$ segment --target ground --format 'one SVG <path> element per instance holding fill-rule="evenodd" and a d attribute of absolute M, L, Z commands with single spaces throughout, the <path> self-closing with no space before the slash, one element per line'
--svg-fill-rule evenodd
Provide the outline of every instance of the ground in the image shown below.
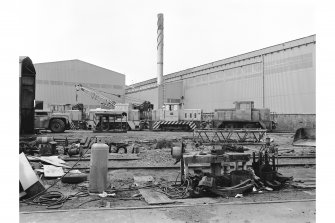
<path fill-rule="evenodd" d="M 44 133 L 40 136 L 52 136 L 56 138 L 68 137 L 69 138 L 81 138 L 89 136 L 100 136 L 112 142 L 118 142 L 133 141 L 139 149 L 139 153 L 131 156 L 138 156 L 139 160 L 113 160 L 109 161 L 110 170 L 108 176 L 111 186 L 117 189 L 124 188 L 128 188 L 133 182 L 133 176 L 153 176 L 157 182 L 164 182 L 168 181 L 173 182 L 177 179 L 179 171 L 178 167 L 179 163 L 174 165 L 175 161 L 171 156 L 170 149 L 166 148 L 156 148 L 157 141 L 164 140 L 172 141 L 174 145 L 180 145 L 180 141 L 181 137 L 192 137 L 192 133 L 184 132 L 161 132 L 133 131 L 126 133 L 101 133 L 97 134 L 90 131 L 68 131 L 62 134 Z M 237 198 L 231 197 L 227 198 L 219 197 L 212 198 L 182 199 L 177 199 L 178 204 L 201 204 L 243 202 L 255 202 L 308 199 L 315 199 L 315 189 L 297 189 L 289 186 L 279 191 L 265 191 L 255 194 L 248 194 L 241 198 Z M 116 192 L 116 196 L 102 199 L 95 195 L 68 200 L 60 210 L 75 209 L 105 208 L 107 204 L 110 208 L 118 207 L 146 207 L 149 205 L 143 200 L 120 200 L 120 198 L 126 198 L 137 199 L 132 196 L 138 193 L 138 190 L 130 190 L 128 191 Z M 273 139 L 275 143 L 279 145 L 279 154 L 289 156 L 298 156 L 300 155 L 315 156 L 315 148 L 309 147 L 292 147 L 293 133 L 271 134 L 267 135 Z M 277 171 L 287 176 L 291 176 L 301 179 L 315 179 L 315 165 L 309 165 L 307 164 L 315 164 L 315 158 L 307 159 L 280 159 L 278 163 L 302 163 L 307 165 L 296 167 L 282 167 Z M 171 219 L 180 220 L 183 222 L 206 222 L 203 220 L 213 217 L 211 213 L 207 212 L 203 212 L 197 207 L 182 209 L 170 209 L 164 212 Z M 60 191 L 65 195 L 74 194 L 80 190 L 80 185 L 71 185 L 58 182 L 52 189 Z M 37 206 L 20 203 L 20 212 L 42 211 L 47 210 L 45 206 Z M 122 169 L 122 167 L 147 167 L 149 166 L 176 166 L 176 169 Z M 83 172 L 88 171 L 89 161 L 82 161 L 74 168 L 78 168 Z M 259 146 L 248 146 L 247 154 L 258 150 Z M 51 185 L 56 179 L 43 180 L 45 185 Z M 74 165 L 76 161 L 67 161 L 68 166 Z M 187 150 L 194 150 L 194 147 L 188 147 Z M 82 183 L 81 185 L 87 186 L 87 183 Z M 94 199 L 98 199 L 91 202 L 86 202 Z M 60 158 L 65 158 L 61 153 Z M 310 219 L 311 223 L 315 220 Z"/>

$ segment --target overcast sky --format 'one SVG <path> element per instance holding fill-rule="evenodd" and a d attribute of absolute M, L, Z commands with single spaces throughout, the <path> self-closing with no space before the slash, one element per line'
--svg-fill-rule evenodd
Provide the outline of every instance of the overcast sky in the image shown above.
<path fill-rule="evenodd" d="M 315 34 L 315 17 L 313 1 L 294 1 L 290 0 L 270 1 L 249 1 L 227 0 L 216 1 L 212 0 L 204 1 L 171 0 L 167 1 L 151 0 L 144 1 L 126 0 L 119 1 L 113 0 L 82 0 L 78 1 L 64 0 L 51 1 L 41 0 L 20 3 L 21 19 L 27 26 L 23 27 L 26 34 L 19 55 L 27 55 L 36 63 L 75 59 L 79 59 L 126 75 L 126 84 L 135 83 L 156 77 L 156 47 L 157 13 L 164 13 L 164 75 L 207 63 L 310 35 Z"/>

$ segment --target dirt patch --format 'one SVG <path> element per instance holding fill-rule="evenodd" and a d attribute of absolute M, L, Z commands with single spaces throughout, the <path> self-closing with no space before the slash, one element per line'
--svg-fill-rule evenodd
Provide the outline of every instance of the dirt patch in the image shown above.
<path fill-rule="evenodd" d="M 174 220 L 180 220 L 184 222 L 201 222 L 205 223 L 209 222 L 209 218 L 210 219 L 215 216 L 215 215 L 210 212 L 202 207 L 194 206 L 196 207 L 187 207 L 170 209 L 166 209 L 166 211 L 164 211 L 165 215 Z"/>

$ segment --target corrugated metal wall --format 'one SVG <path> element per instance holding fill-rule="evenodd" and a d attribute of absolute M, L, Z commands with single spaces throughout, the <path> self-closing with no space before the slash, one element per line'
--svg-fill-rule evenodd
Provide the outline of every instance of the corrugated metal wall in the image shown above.
<path fill-rule="evenodd" d="M 205 112 L 211 112 L 217 108 L 234 108 L 233 101 L 251 100 L 255 102 L 255 108 L 270 108 L 271 112 L 275 112 L 281 114 L 316 114 L 316 102 L 315 90 L 316 86 L 315 43 L 315 35 L 303 38 L 233 57 L 167 75 L 164 76 L 166 83 L 172 89 L 177 89 L 181 79 L 183 83 L 182 90 L 184 98 L 184 107 L 190 109 L 201 108 Z M 155 83 L 155 78 L 147 81 L 135 84 L 131 86 L 131 90 L 127 90 L 127 94 L 144 99 L 148 96 L 154 100 L 157 95 L 147 94 L 145 88 L 150 85 L 150 93 Z M 170 98 L 175 96 L 166 92 L 165 98 Z"/>
<path fill-rule="evenodd" d="M 269 54 L 264 56 L 264 86 L 265 106 L 278 113 L 295 114 L 316 114 L 316 85 L 315 44 L 309 44 Z"/>
<path fill-rule="evenodd" d="M 181 102 L 181 99 L 184 94 L 183 93 L 183 81 L 175 81 L 177 82 L 170 83 L 166 83 L 164 86 L 165 100 L 164 102 L 167 103 L 176 103 Z"/>
<path fill-rule="evenodd" d="M 185 108 L 202 108 L 204 112 L 211 112 L 218 108 L 233 108 L 234 106 L 233 102 L 239 100 L 253 100 L 258 107 L 262 106 L 262 79 L 261 62 L 260 64 L 256 58 L 246 64 L 244 61 L 234 64 L 233 66 L 229 65 L 220 67 L 212 71 L 202 71 L 207 74 L 184 80 L 184 104 Z"/>
<path fill-rule="evenodd" d="M 75 85 L 81 83 L 81 84 L 98 90 L 120 95 L 123 97 L 119 98 L 109 94 L 104 95 L 118 102 L 124 102 L 125 86 L 125 75 L 103 68 L 78 60 L 70 60 L 68 61 L 63 61 L 47 63 L 40 63 L 34 64 L 36 71 L 36 100 L 40 100 L 44 102 L 44 108 L 48 108 L 48 104 L 71 104 L 82 103 L 87 106 L 94 107 L 98 106 L 99 102 L 90 98 L 89 96 L 82 92 L 78 92 L 78 102 L 76 102 L 76 92 Z"/>

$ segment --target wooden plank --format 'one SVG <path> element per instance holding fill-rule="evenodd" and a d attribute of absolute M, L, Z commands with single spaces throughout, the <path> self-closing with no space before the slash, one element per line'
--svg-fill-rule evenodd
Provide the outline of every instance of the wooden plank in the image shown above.
<path fill-rule="evenodd" d="M 161 204 L 166 204 L 175 203 L 176 201 L 169 199 L 166 195 L 150 189 L 139 189 L 139 191 L 144 198 L 146 202 L 150 205 Z"/>
<path fill-rule="evenodd" d="M 46 157 L 38 157 L 38 159 L 42 161 L 50 164 L 56 166 L 61 167 L 70 168 L 70 167 L 61 163 L 60 162 L 60 161 Z"/>
<path fill-rule="evenodd" d="M 123 156 L 124 157 L 119 156 L 109 155 L 108 161 L 109 160 L 121 160 L 119 161 L 126 160 L 124 161 L 131 160 L 137 160 L 141 159 L 141 158 L 137 156 L 138 157 L 132 156 L 134 157 L 129 156 L 131 157 Z M 69 158 L 64 158 L 64 161 L 78 161 L 79 159 L 79 157 L 73 157 Z M 88 161 L 91 159 L 89 158 L 81 158 L 81 161 Z"/>

